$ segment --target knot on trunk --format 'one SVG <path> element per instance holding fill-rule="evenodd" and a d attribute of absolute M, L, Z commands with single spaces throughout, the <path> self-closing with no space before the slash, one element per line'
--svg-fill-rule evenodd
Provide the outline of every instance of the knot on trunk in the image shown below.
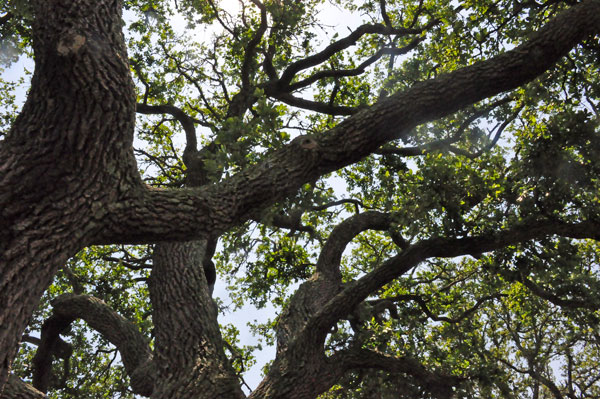
<path fill-rule="evenodd" d="M 310 150 L 317 149 L 319 146 L 317 141 L 312 137 L 308 135 L 301 135 L 303 136 L 299 136 L 292 140 L 292 144 L 296 145 L 303 149 Z"/>
<path fill-rule="evenodd" d="M 57 46 L 57 50 L 58 54 L 62 56 L 66 56 L 77 53 L 86 42 L 85 36 L 72 32 L 68 32 L 62 36 Z"/>

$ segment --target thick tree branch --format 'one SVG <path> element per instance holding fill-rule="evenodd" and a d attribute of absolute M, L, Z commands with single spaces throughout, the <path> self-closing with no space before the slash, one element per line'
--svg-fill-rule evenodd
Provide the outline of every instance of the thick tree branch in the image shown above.
<path fill-rule="evenodd" d="M 367 230 L 385 230 L 390 228 L 393 218 L 391 214 L 372 211 L 368 211 L 353 216 L 343 221 L 334 228 L 326 242 L 319 256 L 316 267 L 316 272 L 321 274 L 330 281 L 337 284 L 341 284 L 341 276 L 339 268 L 343 252 L 351 240 L 359 234 Z"/>
<path fill-rule="evenodd" d="M 335 227 L 328 238 L 322 250 L 318 259 L 315 273 L 309 280 L 303 283 L 291 299 L 290 303 L 280 315 L 276 329 L 278 352 L 282 353 L 290 341 L 305 324 L 313 316 L 332 298 L 340 291 L 342 284 L 342 278 L 339 267 L 342 254 L 349 242 L 360 233 L 367 230 L 384 230 L 390 227 L 392 220 L 392 215 L 384 213 L 371 211 L 352 216 Z"/>
<path fill-rule="evenodd" d="M 53 342 L 57 339 L 59 334 L 67 328 L 73 320 L 78 318 L 84 320 L 92 328 L 99 332 L 119 350 L 125 368 L 131 379 L 131 386 L 136 393 L 148 396 L 152 391 L 153 377 L 148 366 L 152 359 L 151 353 L 148 341 L 134 324 L 120 315 L 98 298 L 86 295 L 65 294 L 56 298 L 52 301 L 53 309 L 53 315 L 46 323 L 50 328 L 42 331 L 42 342 L 37 353 L 42 353 L 45 358 L 39 358 L 41 362 L 48 360 L 47 350 L 53 347 Z M 45 385 L 40 385 L 39 389 L 47 388 L 47 380 Z M 34 384 L 38 381 L 34 378 Z"/>
<path fill-rule="evenodd" d="M 351 313 L 354 308 L 374 291 L 403 274 L 424 260 L 433 257 L 451 257 L 491 251 L 508 245 L 545 237 L 551 235 L 582 239 L 588 238 L 600 241 L 600 224 L 596 222 L 583 222 L 574 224 L 552 221 L 540 221 L 523 223 L 505 230 L 475 237 L 457 238 L 437 238 L 425 240 L 410 246 L 399 254 L 383 263 L 372 272 L 350 284 L 339 293 L 307 323 L 302 334 L 298 334 L 300 343 L 304 346 L 309 344 L 306 339 L 312 340 L 320 336 L 318 343 L 312 343 L 312 345 L 322 345 L 327 333 L 338 320 Z"/>
<path fill-rule="evenodd" d="M 157 368 L 157 377 L 164 381 L 153 393 L 152 398 L 197 398 L 200 391 L 204 397 L 217 398 L 243 398 L 242 393 L 236 377 L 223 350 L 223 342 L 217 320 L 217 309 L 209 293 L 203 265 L 207 248 L 205 239 L 195 241 L 155 246 L 152 272 L 149 286 L 153 309 L 153 320 L 156 334 L 155 345 Z"/>
<path fill-rule="evenodd" d="M 0 392 L 0 399 L 46 399 L 47 397 L 45 394 L 39 391 L 32 386 L 22 381 L 14 375 L 10 375 L 8 379 L 7 383 L 4 388 L 4 391 Z"/>
<path fill-rule="evenodd" d="M 467 105 L 517 87 L 531 80 L 549 68 L 579 42 L 600 30 L 600 0 L 588 0 L 567 10 L 551 21 L 524 44 L 496 57 L 419 84 L 408 90 L 389 97 L 347 119 L 319 138 L 298 137 L 287 147 L 275 152 L 259 163 L 217 185 L 195 190 L 163 191 L 134 191 L 128 198 L 105 209 L 111 225 L 96 242 L 151 242 L 166 237 L 173 240 L 189 239 L 209 230 L 224 231 L 297 190 L 301 185 L 327 173 L 358 161 L 391 140 L 405 137 L 411 129 L 424 122 L 445 116 Z"/>
<path fill-rule="evenodd" d="M 322 376 L 332 372 L 322 351 L 326 337 L 336 322 L 352 312 L 355 307 L 373 292 L 406 272 L 427 258 L 436 257 L 453 257 L 478 252 L 486 252 L 512 244 L 552 235 L 558 235 L 574 238 L 587 238 L 600 239 L 600 224 L 593 222 L 584 222 L 576 224 L 570 224 L 552 221 L 538 221 L 520 225 L 501 231 L 475 237 L 457 238 L 436 238 L 422 241 L 405 249 L 398 255 L 386 261 L 373 271 L 353 283 L 349 284 L 317 311 L 294 336 L 279 352 L 268 374 L 250 398 L 259 398 L 268 393 L 278 398 L 284 398 L 290 392 L 280 382 L 288 378 L 299 380 L 301 375 L 309 381 L 319 380 L 319 385 L 309 384 L 301 388 L 315 395 L 323 392 L 331 387 L 337 378 L 324 380 Z M 309 280 L 296 292 L 300 300 L 304 300 L 317 292 L 312 286 L 318 281 Z M 306 364 L 310 362 L 314 367 L 307 371 L 289 366 L 296 364 Z M 309 373 L 318 373 L 322 377 L 318 379 Z"/>
<path fill-rule="evenodd" d="M 60 334 L 67 330 L 76 317 L 54 315 L 43 323 L 41 331 L 41 337 L 39 346 L 33 359 L 32 358 L 33 373 L 32 384 L 34 388 L 46 393 L 50 387 L 52 376 L 52 364 L 55 356 L 58 356 L 62 345 L 66 343 L 60 338 Z M 68 344 L 63 353 L 67 358 L 71 356 L 72 348 Z"/>
<path fill-rule="evenodd" d="M 370 368 L 408 375 L 421 386 L 436 398 L 443 399 L 449 399 L 453 397 L 453 388 L 461 382 L 461 377 L 450 376 L 428 370 L 416 359 L 409 357 L 395 357 L 367 349 L 351 348 L 335 354 L 328 361 L 332 368 L 338 368 L 340 372 L 344 373 L 353 369 L 359 369 Z"/>
<path fill-rule="evenodd" d="M 263 161 L 218 184 L 180 190 L 154 190 L 144 187 L 138 176 L 132 152 L 135 97 L 122 34 L 121 0 L 78 0 L 59 7 L 53 2 L 35 0 L 33 33 L 36 68 L 28 101 L 0 150 L 0 226 L 10 226 L 0 231 L 0 385 L 2 390 L 22 332 L 38 300 L 60 266 L 81 247 L 96 242 L 151 242 L 161 240 L 186 241 L 224 232 L 320 176 L 357 161 L 391 140 L 406 138 L 410 130 L 421 123 L 440 118 L 473 103 L 521 85 L 543 73 L 579 42 L 600 30 L 600 0 L 586 0 L 560 15 L 523 45 L 497 57 L 418 84 L 357 113 L 320 137 L 299 137 L 285 148 L 267 155 Z M 328 388 L 318 378 L 324 364 L 323 343 L 329 328 L 377 288 L 390 281 L 428 257 L 449 256 L 492 250 L 512 243 L 553 234 L 579 238 L 598 237 L 598 223 L 586 222 L 574 225 L 549 221 L 541 221 L 486 235 L 456 239 L 431 239 L 412 245 L 329 300 L 289 345 L 285 355 L 278 358 L 258 391 L 272 393 L 271 397 L 288 398 L 292 388 L 283 374 L 308 372 L 297 396 L 317 394 Z M 169 382 L 210 385 L 230 397 L 242 396 L 219 345 L 205 345 L 206 332 L 216 328 L 216 312 L 210 308 L 202 272 L 184 264 L 177 278 L 192 276 L 193 280 L 176 280 L 164 272 L 165 286 L 183 281 L 185 290 L 169 290 L 174 303 L 155 302 L 163 316 L 160 342 L 177 342 L 181 338 L 194 355 L 177 358 L 178 350 L 160 343 L 163 366 L 159 373 Z M 194 327 L 169 336 L 170 314 L 179 300 L 184 306 L 172 323 Z M 289 85 L 298 72 L 311 67 L 307 58 L 304 64 L 295 63 L 282 83 Z M 148 344 L 143 344 L 135 371 L 148 364 Z M 185 379 L 170 380 L 169 364 L 177 365 Z M 178 390 L 183 398 L 188 385 L 163 386 L 164 391 Z M 318 365 L 309 371 L 299 370 L 298 360 Z M 244 92 L 239 104 L 245 106 L 253 100 Z M 216 357 L 217 367 L 202 367 Z M 402 34 L 387 27 L 382 25 L 388 34 Z M 210 344 L 222 342 L 212 333 Z M 202 315 L 189 321 L 184 315 Z M 190 297 L 202 305 L 194 307 Z M 241 106 L 230 111 L 247 110 Z M 197 376 L 217 377 L 205 380 Z M 72 312 L 63 315 L 67 321 Z"/>
<path fill-rule="evenodd" d="M 65 3 L 32 0 L 27 2 L 33 14 L 32 31 L 35 69 L 27 99 L 21 112 L 0 146 L 0 299 L 0 391 L 4 385 L 22 333 L 41 296 L 60 267 L 104 227 L 95 212 L 106 204 L 116 201 L 132 187 L 143 186 L 132 151 L 135 122 L 135 93 L 122 30 L 122 2 L 118 0 L 75 0 Z"/>
<path fill-rule="evenodd" d="M 138 103 L 136 106 L 136 112 L 143 114 L 167 114 L 171 115 L 177 119 L 183 127 L 186 138 L 186 143 L 183 155 L 183 160 L 187 168 L 186 175 L 186 182 L 188 187 L 197 187 L 207 183 L 208 175 L 205 169 L 204 164 L 206 154 L 202 151 L 198 151 L 198 145 L 195 125 L 198 121 L 188 115 L 181 109 L 172 105 L 150 105 Z M 202 150 L 209 153 L 216 151 L 217 145 L 213 142 Z M 163 172 L 163 175 L 169 175 L 158 160 L 154 161 Z M 141 150 L 135 150 L 141 153 L 152 159 L 153 157 Z"/>
<path fill-rule="evenodd" d="M 294 232 L 297 231 L 309 233 L 312 237 L 315 233 L 315 229 L 311 226 L 307 226 L 302 224 L 301 218 L 303 213 L 301 210 L 290 211 L 288 215 L 284 214 L 278 214 L 273 216 L 268 222 L 270 224 L 276 227 L 290 230 Z"/>
<path fill-rule="evenodd" d="M 320 237 L 318 237 L 313 227 L 309 226 L 303 225 L 301 220 L 302 216 L 305 212 L 316 211 L 321 211 L 336 206 L 344 204 L 353 204 L 357 215 L 360 211 L 359 207 L 368 208 L 361 201 L 354 199 L 342 199 L 340 200 L 332 201 L 324 204 L 311 206 L 303 208 L 296 208 L 289 211 L 285 214 L 277 214 L 273 216 L 268 215 L 266 220 L 256 219 L 254 220 L 257 222 L 269 224 L 279 228 L 287 229 L 293 231 L 299 231 L 309 233 L 311 238 L 315 238 L 321 241 Z"/>

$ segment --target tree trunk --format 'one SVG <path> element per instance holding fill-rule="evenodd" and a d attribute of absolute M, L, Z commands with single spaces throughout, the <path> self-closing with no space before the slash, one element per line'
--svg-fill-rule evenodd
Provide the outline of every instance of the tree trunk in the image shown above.
<path fill-rule="evenodd" d="M 19 117 L 0 147 L 0 391 L 4 384 L 21 335 L 41 295 L 60 266 L 84 246 L 92 243 L 147 242 L 159 239 L 190 240 L 212 231 L 225 231 L 321 175 L 357 161 L 392 139 L 404 138 L 418 124 L 450 114 L 464 106 L 518 86 L 538 76 L 583 39 L 600 30 L 600 0 L 588 0 L 572 7 L 536 34 L 526 44 L 496 57 L 419 84 L 347 119 L 326 134 L 315 138 L 301 137 L 258 164 L 218 184 L 200 189 L 141 191 L 142 186 L 131 150 L 134 126 L 135 98 L 121 28 L 121 0 L 33 0 L 33 41 L 36 66 L 29 97 Z M 155 261 L 164 266 L 153 274 L 157 345 L 159 376 L 172 385 L 159 388 L 154 397 L 189 397 L 186 390 L 211 397 L 241 397 L 241 393 L 220 346 L 216 317 L 200 267 L 177 261 L 177 251 L 195 252 L 191 259 L 201 259 L 205 249 L 199 244 L 165 246 Z M 329 318 L 339 317 L 335 311 L 348 313 L 343 304 L 332 301 Z M 282 365 L 282 370 L 306 366 L 298 363 Z M 264 392 L 282 383 L 263 384 Z"/>
<path fill-rule="evenodd" d="M 90 241 L 101 227 L 106 211 L 105 206 L 119 197 L 126 188 L 140 183 L 131 149 L 134 123 L 134 93 L 121 28 L 121 2 L 104 0 L 48 1 L 32 1 L 35 18 L 33 29 L 35 58 L 35 72 L 26 104 L 0 148 L 0 324 L 0 389 L 4 384 L 21 335 L 39 299 L 60 266 Z"/>
<path fill-rule="evenodd" d="M 237 399 L 246 397 L 241 390 L 239 382 L 223 350 L 223 342 L 217 320 L 217 307 L 209 294 L 202 264 L 206 250 L 206 239 L 181 243 L 162 243 L 155 246 L 153 258 L 153 266 L 150 283 L 150 295 L 153 306 L 153 320 L 156 334 L 155 345 L 155 358 L 157 373 L 157 383 L 151 398 L 173 398 L 180 399 L 204 397 L 209 398 Z"/>

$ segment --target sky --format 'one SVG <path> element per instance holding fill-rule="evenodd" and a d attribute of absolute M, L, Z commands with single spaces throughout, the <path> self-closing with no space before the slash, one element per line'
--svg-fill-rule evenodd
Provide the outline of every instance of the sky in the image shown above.
<path fill-rule="evenodd" d="M 271 305 L 259 310 L 248 306 L 235 312 L 226 314 L 218 319 L 220 324 L 233 323 L 240 331 L 240 344 L 245 345 L 253 345 L 257 343 L 257 339 L 251 333 L 247 327 L 247 322 L 265 322 L 276 317 L 274 309 Z M 341 10 L 326 3 L 320 13 L 320 20 L 331 27 L 330 35 L 336 32 L 346 36 L 351 29 L 357 27 L 361 22 L 360 16 Z M 25 56 L 21 56 L 18 61 L 0 73 L 0 78 L 6 81 L 18 81 L 21 77 L 25 77 L 25 83 L 13 92 L 16 97 L 17 105 L 21 106 L 25 100 L 30 77 L 34 69 L 33 60 Z M 263 350 L 256 353 L 257 359 L 257 364 L 248 370 L 244 377 L 246 383 L 253 389 L 259 384 L 262 379 L 261 373 L 265 363 L 273 359 L 275 355 L 275 348 L 265 346 Z M 214 295 L 222 300 L 225 305 L 230 305 L 226 284 L 221 280 L 217 280 Z M 239 8 L 239 0 L 221 0 L 221 6 L 234 15 Z M 324 48 L 328 41 L 328 35 L 321 29 L 318 33 Z M 210 27 L 197 34 L 205 34 L 216 27 Z M 185 28 L 185 23 L 182 17 L 179 17 L 183 23 L 175 25 Z"/>
<path fill-rule="evenodd" d="M 250 305 L 235 312 L 230 313 L 220 317 L 219 323 L 231 323 L 237 326 L 240 330 L 240 342 L 244 345 L 253 345 L 257 343 L 257 338 L 253 336 L 249 329 L 245 327 L 248 322 L 253 322 L 257 321 L 262 323 L 267 322 L 269 318 L 273 319 L 276 315 L 273 306 L 268 306 L 263 309 L 256 309 Z M 344 10 L 325 4 L 320 13 L 320 20 L 332 27 L 331 34 L 337 32 L 343 35 L 347 35 L 350 29 L 357 27 L 361 24 L 361 20 L 360 16 L 352 14 Z M 264 346 L 264 350 L 256 352 L 257 362 L 244 376 L 245 381 L 252 389 L 256 388 L 262 379 L 262 369 L 267 362 L 275 358 L 275 347 Z M 221 298 L 225 304 L 231 303 L 228 298 L 227 288 L 223 281 L 218 280 L 215 286 L 215 296 Z M 222 0 L 221 5 L 233 14 L 238 8 L 239 4 L 238 0 Z M 319 38 L 323 42 L 323 47 L 327 44 L 328 39 L 323 31 L 319 31 Z"/>

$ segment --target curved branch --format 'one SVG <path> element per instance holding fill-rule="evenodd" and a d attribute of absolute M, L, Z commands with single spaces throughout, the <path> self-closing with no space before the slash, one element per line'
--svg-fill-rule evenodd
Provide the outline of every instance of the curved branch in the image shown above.
<path fill-rule="evenodd" d="M 301 71 L 318 65 L 326 61 L 335 54 L 355 44 L 363 36 L 367 34 L 402 35 L 413 34 L 418 34 L 431 27 L 433 23 L 429 23 L 426 27 L 417 29 L 397 28 L 388 27 L 382 24 L 364 24 L 360 26 L 349 35 L 327 46 L 325 49 L 318 53 L 293 63 L 284 71 L 278 83 L 280 87 L 285 87 L 289 85 L 296 75 Z"/>
<path fill-rule="evenodd" d="M 314 236 L 316 232 L 312 226 L 303 225 L 301 219 L 303 211 L 293 211 L 288 214 L 278 214 L 273 216 L 269 221 L 270 224 L 276 227 L 290 230 L 294 232 L 297 231 L 309 233 L 312 236 Z"/>
<path fill-rule="evenodd" d="M 564 397 L 561 392 L 561 391 L 552 380 L 548 378 L 533 370 L 529 370 L 528 373 L 533 378 L 541 383 L 548 388 L 549 391 L 551 392 L 555 399 L 564 399 Z"/>
<path fill-rule="evenodd" d="M 298 334 L 298 340 L 303 346 L 310 345 L 321 345 L 330 329 L 338 320 L 343 318 L 374 291 L 398 277 L 426 259 L 434 257 L 453 257 L 475 253 L 488 252 L 505 246 L 552 235 L 583 239 L 588 238 L 600 240 L 600 223 L 590 221 L 574 224 L 552 221 L 538 221 L 521 223 L 509 229 L 484 235 L 464 238 L 435 238 L 422 241 L 409 247 L 396 256 L 387 260 L 372 272 L 349 284 L 321 309 L 313 319 L 308 321 L 302 333 Z"/>
<path fill-rule="evenodd" d="M 207 0 L 213 11 L 215 17 L 223 29 L 227 31 L 232 37 L 237 37 L 237 36 L 236 32 L 225 23 L 220 16 L 219 13 L 220 10 L 217 8 L 213 0 Z"/>
<path fill-rule="evenodd" d="M 265 5 L 258 0 L 252 0 L 250 1 L 260 9 L 261 18 L 259 27 L 245 49 L 245 52 L 243 64 L 241 68 L 242 91 L 247 91 L 250 87 L 250 76 L 252 64 L 257 47 L 267 29 L 267 11 Z"/>
<path fill-rule="evenodd" d="M 406 137 L 415 126 L 450 114 L 468 105 L 517 87 L 531 80 L 549 68 L 579 42 L 600 30 L 600 0 L 588 0 L 570 8 L 551 21 L 524 44 L 498 56 L 418 84 L 406 91 L 392 95 L 350 117 L 319 137 L 302 136 L 295 139 L 287 146 L 266 156 L 263 161 L 215 185 L 185 190 L 144 190 L 140 188 L 132 190 L 121 201 L 99 210 L 98 216 L 105 222 L 106 230 L 95 237 L 98 243 L 108 242 L 131 243 L 159 241 L 167 237 L 172 240 L 185 240 L 205 234 L 209 231 L 224 231 L 293 193 L 303 184 L 314 180 L 322 175 L 358 161 L 389 141 Z"/>
<path fill-rule="evenodd" d="M 466 310 L 461 314 L 455 318 L 451 318 L 434 314 L 428 307 L 426 301 L 418 295 L 402 295 L 386 299 L 393 300 L 411 300 L 416 302 L 424 313 L 433 321 L 440 321 L 455 324 L 460 322 L 472 314 L 487 301 L 500 298 L 507 296 L 503 294 L 495 294 L 482 297 L 477 300 L 474 306 Z"/>
<path fill-rule="evenodd" d="M 307 78 L 287 86 L 284 90 L 290 92 L 309 86 L 319 80 L 326 78 L 335 78 L 357 76 L 363 73 L 367 67 L 371 65 L 385 55 L 403 55 L 414 49 L 417 45 L 425 39 L 424 37 L 414 39 L 407 45 L 401 48 L 387 47 L 382 48 L 355 68 L 346 70 L 326 70 L 320 71 Z"/>
<path fill-rule="evenodd" d="M 0 394 L 0 399 L 47 399 L 47 396 L 43 393 L 34 388 L 30 385 L 24 382 L 20 379 L 14 375 L 10 375 L 6 384 L 3 391 Z"/>
<path fill-rule="evenodd" d="M 72 348 L 60 338 L 60 334 L 67 330 L 76 317 L 54 315 L 43 323 L 41 331 L 41 337 L 39 345 L 35 355 L 32 360 L 33 372 L 32 384 L 34 388 L 46 393 L 50 387 L 52 375 L 51 369 L 54 356 L 58 357 L 61 346 L 68 345 L 62 350 L 67 359 L 71 356 Z"/>
<path fill-rule="evenodd" d="M 210 153 L 215 151 L 218 147 L 213 140 L 208 146 L 203 148 L 203 152 L 198 150 L 198 145 L 195 126 L 196 120 L 188 115 L 181 109 L 172 105 L 150 105 L 137 103 L 136 108 L 136 112 L 144 114 L 169 114 L 176 118 L 181 124 L 185 132 L 186 138 L 186 143 L 183 155 L 183 160 L 187 168 L 186 179 L 187 186 L 200 186 L 207 183 L 207 173 L 204 166 L 206 152 Z M 168 175 L 161 163 L 153 159 L 154 157 L 140 149 L 134 150 L 143 154 L 154 161 L 157 166 L 161 169 L 164 175 Z"/>
<path fill-rule="evenodd" d="M 197 141 L 195 125 L 195 120 L 184 112 L 182 109 L 172 105 L 152 105 L 137 103 L 136 106 L 136 112 L 142 114 L 168 114 L 172 116 L 180 122 L 186 135 L 186 151 L 197 151 Z"/>
<path fill-rule="evenodd" d="M 382 17 L 383 21 L 384 19 L 385 26 L 390 27 L 392 26 L 392 24 L 386 9 L 386 0 L 379 0 L 380 5 L 380 9 Z"/>
<path fill-rule="evenodd" d="M 515 120 L 523 108 L 523 106 L 519 106 L 503 123 L 498 126 L 495 134 L 493 138 L 490 143 L 485 146 L 474 153 L 466 153 L 465 155 L 470 158 L 477 158 L 486 151 L 487 151 L 494 147 L 500 139 L 501 135 L 511 122 Z M 451 151 L 457 153 L 460 149 L 450 146 Z"/>
<path fill-rule="evenodd" d="M 459 384 L 463 379 L 455 376 L 446 375 L 428 370 L 416 359 L 407 356 L 399 357 L 395 357 L 371 350 L 365 349 L 351 348 L 335 354 L 328 361 L 332 368 L 336 368 L 343 373 L 355 369 L 369 368 L 408 375 L 427 391 L 437 398 L 445 398 L 450 399 L 453 395 L 453 388 Z"/>
<path fill-rule="evenodd" d="M 301 220 L 302 216 L 305 212 L 326 210 L 328 208 L 345 204 L 353 204 L 357 215 L 359 212 L 359 206 L 369 210 L 369 207 L 365 206 L 360 200 L 352 199 L 342 199 L 340 200 L 332 201 L 321 205 L 309 206 L 305 208 L 298 208 L 292 209 L 285 214 L 284 213 L 269 216 L 266 220 L 254 219 L 257 222 L 259 222 L 273 225 L 275 227 L 286 229 L 293 231 L 297 231 L 309 233 L 312 238 L 316 238 L 320 240 L 320 238 L 316 237 L 316 232 L 312 226 L 303 225 Z"/>
<path fill-rule="evenodd" d="M 276 386 L 282 375 L 297 381 L 309 381 L 301 387 L 315 396 L 330 388 L 342 374 L 336 374 L 336 366 L 332 366 L 325 357 L 323 350 L 325 339 L 334 324 L 348 314 L 371 293 L 406 272 L 425 259 L 432 257 L 453 257 L 478 252 L 487 252 L 511 244 L 555 234 L 573 238 L 587 238 L 600 239 L 600 223 L 584 222 L 577 224 L 570 224 L 551 221 L 541 221 L 514 226 L 513 228 L 481 236 L 462 238 L 433 238 L 410 246 L 394 257 L 385 262 L 373 271 L 353 283 L 349 284 L 331 299 L 316 295 L 332 291 L 331 284 L 317 284 L 325 279 L 312 279 L 303 284 L 297 292 L 293 302 L 301 302 L 306 299 L 326 302 L 315 315 L 301 313 L 300 317 L 307 317 L 309 321 L 295 325 L 303 327 L 295 332 L 293 340 L 287 340 L 278 350 L 278 354 L 268 374 L 249 398 L 260 398 L 267 392 L 279 391 L 286 392 L 284 387 Z M 286 338 L 290 324 L 284 324 L 282 330 L 278 330 L 278 337 Z M 289 364 L 312 364 L 307 368 L 290 368 Z M 311 381 L 319 381 L 317 385 Z M 399 367 L 394 360 L 395 367 Z"/>
<path fill-rule="evenodd" d="M 117 313 L 100 299 L 87 295 L 66 294 L 58 297 L 52 301 L 53 309 L 53 315 L 43 324 L 49 328 L 42 329 L 42 342 L 36 354 L 37 359 L 39 353 L 45 354 L 63 331 L 77 318 L 84 320 L 89 326 L 99 332 L 119 350 L 125 368 L 131 379 L 131 386 L 134 391 L 142 395 L 148 396 L 152 393 L 153 377 L 148 367 L 152 360 L 152 356 L 148 341 L 144 335 L 140 332 L 137 326 Z M 46 355 L 45 359 L 40 359 L 39 361 L 51 362 L 51 357 Z M 143 368 L 146 372 L 140 373 Z"/>
<path fill-rule="evenodd" d="M 583 299 L 564 299 L 536 284 L 526 277 L 522 276 L 518 280 L 534 294 L 539 297 L 548 301 L 558 306 L 573 309 L 581 308 L 583 309 L 596 310 L 600 309 L 600 305 L 593 298 Z"/>
<path fill-rule="evenodd" d="M 341 276 L 339 266 L 343 252 L 351 240 L 359 234 L 367 230 L 385 230 L 391 227 L 392 219 L 391 214 L 372 211 L 367 211 L 353 216 L 343 221 L 334 228 L 326 242 L 319 256 L 316 267 L 316 272 L 321 274 L 328 279 L 337 283 L 341 283 Z"/>
<path fill-rule="evenodd" d="M 326 242 L 320 254 L 314 275 L 307 281 L 303 283 L 290 300 L 290 304 L 286 307 L 280 316 L 276 328 L 278 353 L 282 353 L 297 333 L 305 325 L 306 321 L 313 317 L 330 299 L 334 297 L 341 287 L 342 281 L 339 265 L 343 251 L 351 240 L 357 235 L 366 230 L 373 229 L 379 230 L 389 228 L 392 219 L 389 214 L 371 211 L 355 215 L 345 220 L 334 228 Z"/>
<path fill-rule="evenodd" d="M 447 148 L 454 152 L 474 158 L 480 155 L 485 149 L 483 149 L 474 154 L 468 153 L 451 145 L 459 141 L 462 137 L 466 129 L 476 120 L 488 114 L 497 107 L 508 103 L 514 100 L 513 96 L 507 96 L 491 103 L 482 108 L 477 110 L 463 121 L 456 131 L 449 137 L 424 144 L 419 146 L 398 148 L 394 147 L 382 147 L 373 153 L 381 155 L 385 155 L 389 154 L 403 156 L 419 156 L 427 154 L 430 151 L 445 149 Z M 486 149 L 490 149 L 496 142 L 502 132 L 510 122 L 512 122 L 518 113 L 516 111 L 511 117 L 504 122 L 498 130 L 492 143 Z"/>
<path fill-rule="evenodd" d="M 258 0 L 249 0 L 260 9 L 261 19 L 259 27 L 249 42 L 244 51 L 244 58 L 240 73 L 242 82 L 240 90 L 237 94 L 233 96 L 227 110 L 225 119 L 235 117 L 241 118 L 258 98 L 252 93 L 251 76 L 254 72 L 252 68 L 258 46 L 262 40 L 263 36 L 267 29 L 267 11 L 265 5 Z M 214 151 L 214 149 L 209 148 L 210 153 Z"/>

